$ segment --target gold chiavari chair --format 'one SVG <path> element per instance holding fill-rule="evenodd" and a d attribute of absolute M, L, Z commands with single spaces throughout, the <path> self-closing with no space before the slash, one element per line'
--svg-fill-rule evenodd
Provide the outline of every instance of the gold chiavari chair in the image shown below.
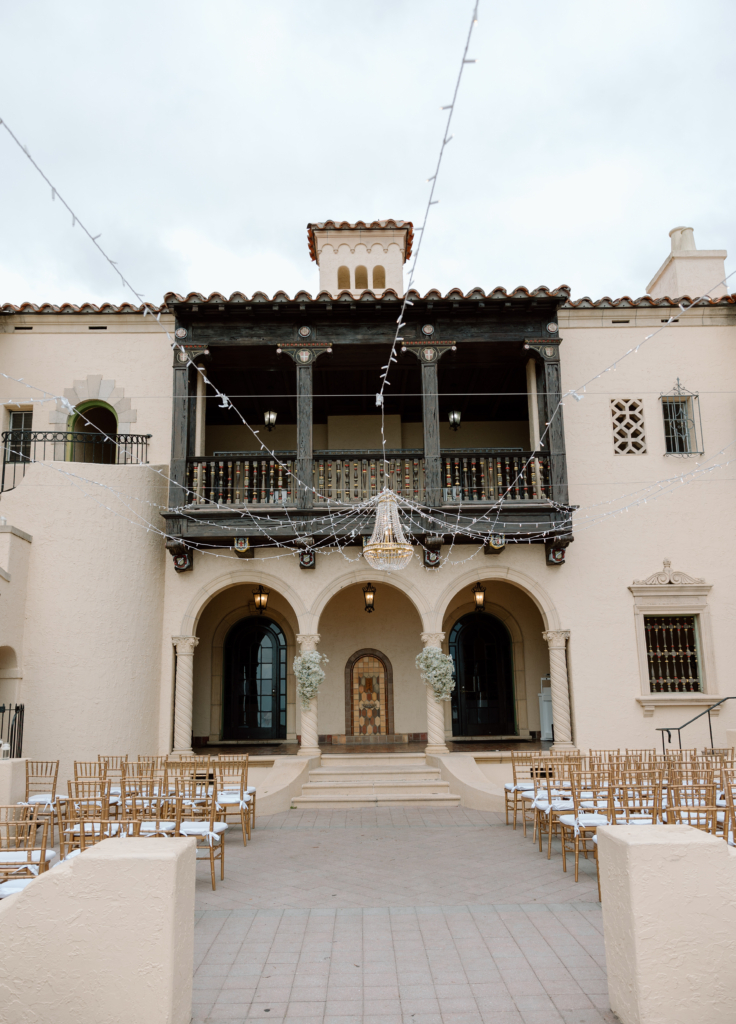
<path fill-rule="evenodd" d="M 246 764 L 246 784 L 247 782 L 247 775 L 249 764 L 249 754 L 244 754 L 224 755 L 220 754 L 212 758 L 213 764 L 216 760 L 223 763 L 234 762 L 245 760 Z M 246 794 L 251 797 L 250 805 L 250 825 L 248 835 L 250 836 L 251 832 L 251 828 L 255 827 L 256 805 L 256 787 L 251 785 L 246 785 Z"/>
<path fill-rule="evenodd" d="M 559 816 L 574 809 L 569 783 L 570 777 L 570 766 L 562 761 L 555 763 L 547 761 L 545 775 L 539 779 L 539 785 L 533 803 L 535 816 L 534 823 L 534 835 L 538 835 L 539 851 L 542 851 L 543 834 L 547 834 L 547 858 L 550 860 L 552 837 L 559 834 Z"/>
<path fill-rule="evenodd" d="M 106 764 L 99 761 L 74 761 L 74 780 L 97 779 L 105 779 L 107 776 L 107 768 Z"/>
<path fill-rule="evenodd" d="M 68 780 L 67 784 L 68 790 L 68 800 L 73 802 L 81 800 L 96 800 L 101 808 L 101 812 L 104 817 L 110 817 L 112 809 L 117 817 L 122 800 L 120 796 L 112 796 L 110 791 L 111 781 L 106 778 L 84 778 L 82 779 Z"/>
<path fill-rule="evenodd" d="M 511 751 L 511 758 L 513 781 L 505 784 L 504 790 L 505 798 L 506 826 L 509 824 L 509 813 L 512 812 L 513 829 L 516 830 L 520 795 L 523 790 L 535 791 L 536 786 L 531 769 L 539 760 L 541 755 L 537 752 L 523 752 Z"/>
<path fill-rule="evenodd" d="M 106 755 L 98 755 L 98 761 L 105 764 L 106 770 L 106 777 L 110 779 L 111 783 L 111 794 L 120 796 L 122 784 L 122 778 L 125 770 L 125 766 L 129 759 L 128 755 L 120 755 L 116 756 Z"/>
<path fill-rule="evenodd" d="M 51 846 L 54 842 L 54 824 L 56 793 L 59 765 L 59 761 L 35 761 L 27 760 L 26 765 L 26 778 L 25 803 L 32 805 L 36 808 L 35 819 L 48 818 L 51 828 Z"/>
<path fill-rule="evenodd" d="M 685 824 L 717 836 L 720 824 L 723 828 L 726 810 L 717 807 L 717 792 L 718 786 L 715 780 L 702 781 L 702 776 L 697 777 L 696 781 L 678 775 L 674 780 L 670 779 L 667 792 L 667 802 L 664 814 L 667 824 Z"/>
<path fill-rule="evenodd" d="M 247 754 L 243 760 L 213 760 L 212 767 L 217 795 L 218 818 L 226 822 L 229 815 L 236 815 L 240 818 L 244 847 L 251 833 L 251 807 L 253 799 L 248 792 L 247 780 L 248 768 Z"/>
<path fill-rule="evenodd" d="M 169 759 L 169 755 L 138 755 L 137 761 L 140 763 L 152 764 L 154 773 L 158 771 L 162 772 L 165 768 L 166 764 Z"/>
<path fill-rule="evenodd" d="M 130 815 L 139 823 L 139 834 L 143 837 L 175 838 L 177 834 L 177 823 L 176 802 L 175 798 L 157 793 L 156 782 L 148 781 L 141 785 L 142 792 L 128 798 Z M 144 792 L 148 786 L 148 793 Z"/>
<path fill-rule="evenodd" d="M 0 881 L 31 879 L 46 871 L 55 855 L 53 849 L 47 850 L 48 832 L 48 820 L 36 821 L 35 816 L 20 820 L 0 820 Z M 40 833 L 40 844 L 36 845 Z"/>
<path fill-rule="evenodd" d="M 735 845 L 734 836 L 736 829 L 736 766 L 731 767 L 723 767 L 721 770 L 720 791 L 717 795 L 716 805 L 724 811 L 723 836 L 731 847 Z"/>
<path fill-rule="evenodd" d="M 194 837 L 197 841 L 198 859 L 210 859 L 212 889 L 216 889 L 215 862 L 220 861 L 220 878 L 224 880 L 224 833 L 228 827 L 227 823 L 218 820 L 216 780 L 212 786 L 205 785 L 203 798 L 203 788 L 200 782 L 177 779 L 175 798 L 177 834 L 186 837 Z"/>
<path fill-rule="evenodd" d="M 568 852 L 574 852 L 575 864 L 575 882 L 579 880 L 579 856 L 581 849 L 586 859 L 589 852 L 593 852 L 597 857 L 597 844 L 588 845 L 595 835 L 598 827 L 610 824 L 613 817 L 611 805 L 611 776 L 609 771 L 600 766 L 586 771 L 572 771 L 572 781 L 573 814 L 561 814 L 559 818 L 561 830 L 563 865 L 563 871 L 566 871 L 566 856 Z"/>

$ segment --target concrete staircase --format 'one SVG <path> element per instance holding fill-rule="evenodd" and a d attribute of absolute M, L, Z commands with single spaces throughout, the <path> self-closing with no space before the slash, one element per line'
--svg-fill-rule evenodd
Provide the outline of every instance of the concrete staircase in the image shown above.
<path fill-rule="evenodd" d="M 460 797 L 450 793 L 449 784 L 442 780 L 439 769 L 427 765 L 424 754 L 390 753 L 366 753 L 353 754 L 329 754 L 321 756 L 321 767 L 311 770 L 308 782 L 303 786 L 301 796 L 293 798 L 292 803 L 297 808 L 328 809 L 381 806 L 388 807 L 426 807 L 431 808 L 460 806 Z"/>

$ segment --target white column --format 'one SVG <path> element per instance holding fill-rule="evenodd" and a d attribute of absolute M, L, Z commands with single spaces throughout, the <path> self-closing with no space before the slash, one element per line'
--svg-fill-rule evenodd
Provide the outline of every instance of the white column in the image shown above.
<path fill-rule="evenodd" d="M 300 704 L 301 719 L 300 732 L 301 737 L 298 755 L 308 757 L 319 756 L 321 752 L 318 743 L 318 698 L 314 695 L 307 710 Z M 302 655 L 308 651 L 315 651 L 320 640 L 320 634 L 297 634 L 296 639 L 300 646 Z"/>
<path fill-rule="evenodd" d="M 575 748 L 572 739 L 570 703 L 566 651 L 566 646 L 571 631 L 563 630 L 550 630 L 542 634 L 549 647 L 550 674 L 554 732 L 554 749 Z"/>
<path fill-rule="evenodd" d="M 444 708 L 445 702 L 437 700 L 432 686 L 427 683 L 426 688 L 427 722 L 427 732 L 428 742 L 425 750 L 425 754 L 437 754 L 450 753 L 445 741 L 445 715 Z M 437 633 L 422 633 L 421 638 L 425 648 L 432 647 L 440 649 L 445 636 L 444 632 Z"/>
<path fill-rule="evenodd" d="M 199 642 L 196 636 L 174 636 L 172 642 L 176 651 L 176 672 L 174 722 L 174 754 L 191 753 L 193 694 L 193 663 L 194 651 Z"/>

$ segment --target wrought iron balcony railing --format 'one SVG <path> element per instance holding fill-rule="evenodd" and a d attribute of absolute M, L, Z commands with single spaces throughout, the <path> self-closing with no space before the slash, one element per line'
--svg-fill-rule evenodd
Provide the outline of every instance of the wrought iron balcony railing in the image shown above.
<path fill-rule="evenodd" d="M 106 435 L 98 432 L 10 430 L 2 433 L 3 452 L 2 480 L 0 490 L 5 491 L 14 488 L 24 475 L 27 465 L 35 462 L 52 461 L 128 465 L 148 462 L 147 444 L 152 435 L 120 434 Z"/>
<path fill-rule="evenodd" d="M 441 454 L 441 504 L 446 505 L 508 501 L 541 500 L 550 497 L 549 455 L 522 451 L 452 451 Z M 293 506 L 298 492 L 296 452 L 282 452 L 278 461 L 271 457 L 244 453 L 218 453 L 213 456 L 188 458 L 188 499 L 191 504 L 227 505 L 273 504 Z M 312 484 L 316 491 L 315 504 L 332 501 L 342 504 L 357 504 L 375 496 L 388 486 L 403 498 L 425 504 L 425 458 L 420 450 L 392 450 L 386 452 L 386 464 L 378 451 L 349 452 L 345 451 L 316 452 L 313 459 Z"/>

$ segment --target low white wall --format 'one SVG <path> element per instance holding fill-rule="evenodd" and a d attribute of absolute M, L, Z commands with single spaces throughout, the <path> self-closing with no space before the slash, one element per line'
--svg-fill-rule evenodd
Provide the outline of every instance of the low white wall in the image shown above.
<path fill-rule="evenodd" d="M 0 1016 L 5 1024 L 135 1024 L 190 1024 L 191 1012 L 196 840 L 188 839 L 166 841 L 137 838 L 105 841 L 40 876 L 23 891 L 0 902 L 0 1005 Z"/>
<path fill-rule="evenodd" d="M 689 826 L 618 826 L 598 829 L 603 919 L 611 1007 L 623 1024 L 734 1024 L 736 1009 L 736 851 L 721 840 Z"/>
<path fill-rule="evenodd" d="M 0 759 L 0 806 L 14 804 L 25 800 L 25 771 L 26 759 L 22 758 L 14 759 Z"/>
<path fill-rule="evenodd" d="M 442 779 L 450 783 L 451 792 L 460 796 L 462 807 L 488 811 L 504 811 L 504 781 L 511 781 L 512 776 L 511 765 L 499 764 L 477 764 L 473 754 L 451 753 L 447 755 L 427 755 L 427 764 L 440 769 Z M 495 778 L 491 774 L 490 769 L 496 769 Z"/>
<path fill-rule="evenodd" d="M 257 778 L 251 783 L 251 770 L 249 767 L 249 783 L 256 785 L 256 817 L 272 814 L 287 810 L 291 807 L 292 798 L 301 795 L 303 785 L 308 781 L 310 769 L 320 767 L 320 757 L 309 758 L 294 756 L 275 757 L 273 766 L 262 779 Z"/>

